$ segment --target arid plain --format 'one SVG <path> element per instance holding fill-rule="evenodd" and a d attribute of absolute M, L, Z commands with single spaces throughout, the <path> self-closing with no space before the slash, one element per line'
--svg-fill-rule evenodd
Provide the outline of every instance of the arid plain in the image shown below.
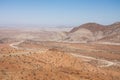
<path fill-rule="evenodd" d="M 59 28 L 60 27 L 52 28 L 48 28 L 44 29 L 40 28 L 37 29 L 33 27 L 31 28 L 25 28 L 6 27 L 7 28 L 1 27 L 0 30 L 0 80 L 120 80 L 120 23 L 118 22 L 113 24 L 105 26 L 106 25 L 102 25 L 95 23 L 90 23 L 84 24 L 80 26 L 72 28 L 67 27 Z"/>

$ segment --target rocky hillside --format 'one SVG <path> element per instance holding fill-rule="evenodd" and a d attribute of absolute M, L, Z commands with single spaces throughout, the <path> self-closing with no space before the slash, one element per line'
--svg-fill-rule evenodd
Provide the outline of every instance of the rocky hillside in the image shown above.
<path fill-rule="evenodd" d="M 99 42 L 97 41 L 102 42 L 120 42 L 120 22 L 115 23 L 110 25 L 102 25 L 94 23 L 90 23 L 84 24 L 78 27 L 73 28 L 67 35 L 67 37 L 63 40 L 67 41 L 76 42 L 86 42 L 84 43 L 89 42 Z"/>

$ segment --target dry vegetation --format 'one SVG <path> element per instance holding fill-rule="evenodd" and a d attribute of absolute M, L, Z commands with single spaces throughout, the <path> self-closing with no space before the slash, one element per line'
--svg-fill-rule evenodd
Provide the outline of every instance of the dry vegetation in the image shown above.
<path fill-rule="evenodd" d="M 72 29 L 71 31 L 60 31 L 48 30 L 31 29 L 27 29 L 26 27 L 24 31 L 23 28 L 18 29 L 0 28 L 0 80 L 120 80 L 120 44 L 119 46 L 120 39 L 120 35 L 119 37 L 120 31 L 120 23 L 116 23 L 111 25 L 106 26 L 93 23 L 88 23 Z M 84 42 L 85 43 L 80 43 L 80 42 Z M 108 44 L 103 44 L 106 43 Z"/>
<path fill-rule="evenodd" d="M 101 58 L 114 61 L 115 60 L 120 61 L 120 46 L 118 45 L 108 45 L 96 44 L 92 44 L 76 43 L 70 43 L 58 42 L 42 41 L 33 41 L 30 40 L 26 41 L 18 46 L 23 47 L 27 47 L 31 49 L 35 48 L 42 49 L 54 48 L 59 50 L 62 51 L 68 52 L 71 53 L 71 52 L 73 53 L 80 54 L 88 56 L 92 56 L 97 58 Z"/>
<path fill-rule="evenodd" d="M 71 53 L 76 54 L 93 56 L 96 57 L 101 58 L 104 56 L 107 60 L 106 55 L 109 56 L 108 60 L 114 60 L 114 57 L 112 54 L 113 57 L 110 57 L 109 49 L 110 51 L 112 47 L 113 49 L 114 47 L 114 51 L 119 52 L 119 46 L 113 46 L 107 47 L 110 45 L 104 45 L 104 48 L 102 47 L 103 45 L 84 44 L 65 43 L 53 42 L 48 42 L 26 41 L 16 46 L 22 47 L 22 49 L 18 50 L 12 48 L 8 45 L 5 45 L 6 48 L 4 49 L 8 49 L 10 53 L 6 52 L 5 51 L 6 55 L 0 55 L 0 80 L 119 80 L 120 78 L 120 67 L 118 66 L 114 66 L 114 65 L 107 67 L 99 67 L 98 62 L 97 62 L 94 60 L 89 61 L 85 61 L 85 58 L 81 58 L 71 55 Z M 114 52 L 114 54 L 116 58 L 116 54 L 118 58 L 120 56 L 119 53 L 115 53 Z M 99 53 L 100 51 L 103 56 L 98 55 L 101 53 Z M 20 53 L 17 52 L 21 51 L 20 52 Z M 106 52 L 107 50 L 108 52 L 108 53 Z"/>
<path fill-rule="evenodd" d="M 79 58 L 76 58 L 72 56 L 67 53 L 59 51 L 55 49 L 50 49 L 43 53 L 33 53 L 25 55 L 16 55 L 6 56 L 2 57 L 1 61 L 0 62 L 0 75 L 1 80 L 78 80 L 82 79 L 89 80 L 110 80 L 119 78 L 117 74 L 112 77 L 110 73 L 107 72 L 93 66 L 88 63 L 86 63 Z"/>
<path fill-rule="evenodd" d="M 6 54 L 17 53 L 24 52 L 23 48 L 22 50 L 20 49 L 16 49 L 9 46 L 9 44 L 0 44 L 0 54 Z"/>

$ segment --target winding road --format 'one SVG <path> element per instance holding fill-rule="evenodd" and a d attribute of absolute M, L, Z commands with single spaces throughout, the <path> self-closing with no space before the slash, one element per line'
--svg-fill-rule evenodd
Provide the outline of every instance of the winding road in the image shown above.
<path fill-rule="evenodd" d="M 100 63 L 101 63 L 100 67 L 109 67 L 115 65 L 120 66 L 120 62 L 114 62 L 102 59 L 98 59 L 93 57 L 80 55 L 79 54 L 75 54 L 71 53 L 73 56 L 83 58 L 88 60 L 85 61 L 95 60 L 99 62 Z"/>
<path fill-rule="evenodd" d="M 10 47 L 17 49 L 18 49 L 20 48 L 16 46 L 24 42 L 22 39 L 22 41 L 16 42 L 9 44 Z"/>
<path fill-rule="evenodd" d="M 120 62 L 114 62 L 102 59 L 98 59 L 93 57 L 80 55 L 81 54 L 75 54 L 71 53 L 71 55 L 74 55 L 72 56 L 83 58 L 87 61 L 88 59 L 88 61 L 95 60 L 99 63 L 100 63 L 102 64 L 98 67 L 109 67 L 115 65 L 120 66 Z M 19 44 L 24 42 L 23 39 L 22 41 L 11 43 L 9 46 L 16 49 L 21 49 L 16 45 L 20 45 Z M 18 55 L 25 54 L 23 55 L 30 54 L 29 52 L 28 52 L 23 52 L 19 53 L 15 53 L 11 55 Z"/>

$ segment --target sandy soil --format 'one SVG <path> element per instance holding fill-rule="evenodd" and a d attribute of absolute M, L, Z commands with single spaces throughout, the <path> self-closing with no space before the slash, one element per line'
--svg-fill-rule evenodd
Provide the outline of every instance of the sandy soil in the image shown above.
<path fill-rule="evenodd" d="M 66 43 L 50 42 L 46 42 L 18 41 L 20 42 L 15 42 L 8 44 L 2 44 L 6 50 L 9 48 L 10 50 L 14 49 L 14 53 L 12 52 L 8 53 L 8 52 L 5 53 L 7 54 L 1 54 L 0 57 L 0 80 L 120 80 L 120 71 L 119 60 L 114 61 L 114 57 L 111 57 L 110 53 L 111 55 L 112 53 L 115 57 L 117 55 L 119 58 L 119 46 L 115 46 L 92 44 L 78 44 Z M 103 56 L 98 55 L 100 51 L 100 54 L 101 52 Z M 107 60 L 106 55 L 107 54 L 109 58 Z M 94 55 L 90 53 L 92 52 L 96 56 L 92 56 Z M 104 46 L 104 48 L 102 47 L 100 46 Z M 1 50 L 3 47 L 2 45 Z M 102 57 L 104 56 L 105 58 Z"/>

